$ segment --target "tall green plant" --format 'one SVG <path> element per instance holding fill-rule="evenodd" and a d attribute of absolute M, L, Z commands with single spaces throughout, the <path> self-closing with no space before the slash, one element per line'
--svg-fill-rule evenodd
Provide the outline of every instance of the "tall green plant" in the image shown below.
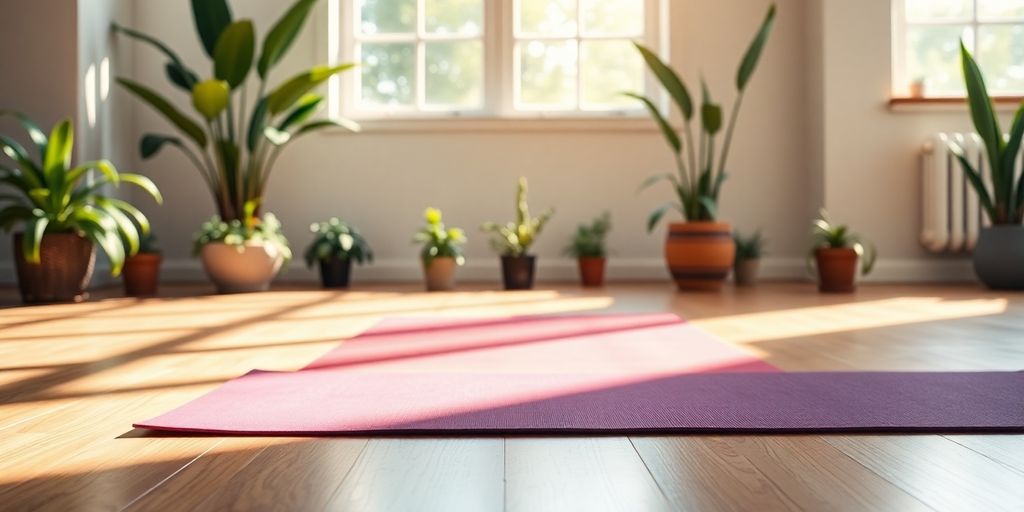
<path fill-rule="evenodd" d="M 961 42 L 962 67 L 967 89 L 971 116 L 976 129 L 983 142 L 988 157 L 984 159 L 989 168 L 989 186 L 983 177 L 983 170 L 968 159 L 963 148 L 955 142 L 950 142 L 950 148 L 958 159 L 970 183 L 977 193 L 983 208 L 994 225 L 1020 225 L 1024 219 L 1024 177 L 1017 177 L 1018 158 L 1024 136 L 1024 102 L 1016 112 L 1008 138 L 1004 137 L 983 77 L 981 70 L 965 45 Z"/>
<path fill-rule="evenodd" d="M 706 83 L 701 81 L 702 95 L 700 105 L 696 107 L 688 88 L 678 74 L 649 49 L 639 44 L 634 44 L 649 68 L 667 92 L 682 114 L 683 122 L 682 137 L 660 111 L 655 100 L 638 93 L 625 93 L 644 104 L 660 128 L 674 155 L 677 172 L 653 176 L 644 182 L 641 190 L 663 181 L 669 181 L 678 197 L 678 201 L 665 204 L 654 211 L 648 218 L 648 231 L 652 231 L 667 212 L 677 210 L 689 221 L 702 221 L 713 220 L 717 217 L 718 203 L 722 185 L 727 176 L 726 171 L 735 128 L 746 91 L 774 25 L 776 8 L 773 4 L 742 60 L 735 81 L 737 92 L 727 126 L 723 126 L 724 116 L 722 107 L 714 102 Z M 691 124 L 699 113 L 700 140 L 695 143 Z M 718 136 L 725 127 L 723 145 L 717 146 Z"/>
<path fill-rule="evenodd" d="M 189 97 L 198 118 L 184 113 L 170 101 L 146 86 L 125 78 L 117 79 L 124 88 L 163 115 L 180 135 L 146 133 L 139 144 L 142 157 L 149 160 L 168 144 L 183 152 L 201 174 L 217 206 L 219 217 L 225 221 L 256 222 L 270 176 L 279 155 L 286 146 L 299 137 L 332 126 L 358 130 L 357 124 L 342 120 L 309 120 L 321 106 L 324 98 L 312 91 L 333 76 L 352 68 L 353 64 L 313 67 L 267 90 L 271 71 L 283 58 L 299 34 L 317 0 L 297 0 L 264 36 L 261 50 L 257 55 L 256 30 L 251 20 L 234 20 L 227 0 L 191 0 L 197 34 L 211 63 L 212 76 L 202 77 L 185 64 L 173 50 L 155 38 L 126 27 L 114 26 L 116 32 L 152 46 L 167 58 L 165 69 L 168 80 Z M 248 100 L 249 77 L 255 69 L 259 84 L 250 107 Z"/>
<path fill-rule="evenodd" d="M 14 192 L 0 194 L 0 226 L 6 231 L 20 223 L 23 233 L 21 250 L 27 262 L 39 264 L 41 260 L 41 242 L 46 233 L 78 233 L 99 246 L 110 258 L 113 276 L 120 274 L 126 256 L 136 254 L 140 248 L 140 235 L 149 234 L 150 224 L 144 214 L 128 202 L 103 195 L 103 188 L 109 185 L 132 184 L 143 189 L 159 202 L 163 199 L 152 181 L 141 175 L 119 172 L 110 161 L 100 160 L 71 167 L 74 140 L 71 120 L 59 122 L 48 136 L 28 117 L 17 112 L 0 111 L 0 116 L 16 117 L 26 130 L 38 153 L 38 160 L 32 159 L 27 150 L 12 138 L 0 134 L 0 148 L 15 165 L 11 167 L 0 165 L 0 183 Z M 93 170 L 99 173 L 94 179 L 87 180 Z"/>

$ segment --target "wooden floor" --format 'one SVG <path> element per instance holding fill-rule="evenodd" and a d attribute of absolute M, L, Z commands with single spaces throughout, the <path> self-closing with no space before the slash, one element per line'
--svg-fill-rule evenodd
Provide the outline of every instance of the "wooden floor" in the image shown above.
<path fill-rule="evenodd" d="M 268 438 L 162 437 L 131 429 L 130 424 L 180 405 L 253 368 L 295 370 L 386 315 L 494 316 L 597 311 L 671 311 L 787 370 L 1024 370 L 1024 296 L 985 292 L 975 287 L 865 287 L 854 297 L 824 297 L 805 284 L 774 284 L 716 295 L 680 295 L 663 285 L 620 285 L 589 293 L 569 286 L 513 294 L 482 290 L 436 295 L 423 294 L 410 287 L 377 287 L 345 293 L 298 290 L 239 296 L 193 296 L 206 288 L 182 287 L 167 290 L 169 298 L 141 301 L 111 298 L 75 305 L 0 309 L 0 510 L 373 510 L 454 511 L 835 510 L 1024 510 L 1024 436 L 771 436 L 420 438 Z M 15 297 L 6 289 L 2 298 L 11 304 Z"/>

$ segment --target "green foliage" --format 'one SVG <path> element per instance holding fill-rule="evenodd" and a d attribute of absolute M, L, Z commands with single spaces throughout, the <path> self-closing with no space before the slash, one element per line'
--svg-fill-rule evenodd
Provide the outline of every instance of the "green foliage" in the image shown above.
<path fill-rule="evenodd" d="M 205 245 L 218 242 L 241 249 L 249 242 L 261 243 L 275 246 L 284 256 L 286 262 L 292 258 L 292 254 L 289 244 L 282 231 L 280 222 L 273 214 L 268 213 L 261 219 L 250 214 L 244 222 L 238 218 L 226 221 L 217 216 L 204 223 L 196 234 L 194 240 L 193 252 L 197 256 Z"/>
<path fill-rule="evenodd" d="M 651 214 L 648 220 L 648 231 L 652 231 L 667 212 L 677 210 L 689 221 L 707 221 L 715 219 L 722 185 L 726 178 L 727 163 L 734 131 L 744 96 L 774 25 L 776 6 L 772 5 L 742 60 L 736 78 L 737 93 L 728 124 L 724 124 L 724 114 L 721 106 L 713 102 L 707 87 L 702 81 L 703 94 L 699 124 L 701 131 L 699 142 L 695 143 L 691 126 L 696 111 L 690 91 L 678 74 L 649 49 L 639 44 L 635 45 L 651 71 L 665 89 L 682 115 L 684 128 L 682 138 L 657 107 L 657 102 L 638 93 L 626 93 L 626 95 L 642 101 L 660 128 L 673 153 L 677 169 L 676 173 L 653 176 L 645 182 L 641 190 L 661 181 L 668 181 L 678 197 L 678 201 L 661 206 Z M 719 150 L 716 144 L 718 134 L 725 126 L 724 143 Z"/>
<path fill-rule="evenodd" d="M 464 265 L 465 259 L 461 247 L 466 243 L 467 239 L 463 230 L 458 228 L 446 228 L 442 220 L 442 212 L 434 208 L 429 208 L 423 213 L 426 224 L 414 237 L 414 243 L 422 244 L 421 259 L 427 265 L 436 258 L 453 258 L 458 265 Z"/>
<path fill-rule="evenodd" d="M 317 66 L 271 88 L 268 82 L 272 70 L 284 57 L 304 25 L 316 0 L 296 0 L 267 33 L 258 57 L 256 50 L 257 32 L 251 20 L 234 20 L 227 0 L 192 0 L 191 4 L 197 33 L 211 62 L 196 69 L 213 69 L 213 76 L 201 78 L 169 47 L 153 37 L 128 28 L 113 25 L 117 33 L 152 46 L 167 60 L 167 78 L 176 86 L 188 92 L 198 116 L 188 115 L 151 88 L 124 78 L 117 79 L 125 89 L 164 116 L 176 130 L 186 136 L 184 140 L 168 134 L 145 134 L 139 146 L 143 159 L 153 158 L 164 146 L 169 145 L 183 152 L 202 176 L 217 207 L 218 217 L 230 225 L 237 220 L 238 232 L 259 235 L 259 230 L 248 230 L 245 226 L 259 226 L 259 210 L 270 176 L 281 151 L 299 136 L 335 126 L 358 131 L 358 124 L 342 120 L 307 121 L 322 105 L 322 101 L 309 101 L 310 91 L 334 76 L 354 67 L 350 64 L 331 67 Z M 247 94 L 254 68 L 258 85 L 254 95 Z"/>
<path fill-rule="evenodd" d="M 372 263 L 374 258 L 373 252 L 368 243 L 355 227 L 336 218 L 332 218 L 327 221 L 312 224 L 310 230 L 316 235 L 304 255 L 307 265 L 311 267 L 317 262 L 333 258 L 350 259 L 359 264 L 366 262 Z"/>
<path fill-rule="evenodd" d="M 983 208 L 994 225 L 1020 225 L 1024 219 L 1024 176 L 1018 176 L 1018 157 L 1024 136 L 1024 102 L 1015 115 L 1008 139 L 1004 138 L 980 68 L 962 42 L 961 44 L 962 64 L 972 118 L 977 131 L 984 143 L 987 155 L 986 161 L 989 167 L 989 186 L 983 176 L 984 169 L 977 168 L 966 156 L 964 149 L 952 140 L 949 146 L 958 159 L 970 183 L 977 193 Z"/>
<path fill-rule="evenodd" d="M 564 251 L 567 256 L 579 258 L 590 257 L 606 257 L 607 253 L 605 246 L 605 239 L 611 228 L 611 218 L 610 213 L 606 212 L 599 217 L 595 219 L 589 224 L 580 224 L 577 229 L 570 244 Z"/>
<path fill-rule="evenodd" d="M 734 240 L 736 248 L 736 257 L 737 261 L 742 260 L 747 260 L 758 259 L 762 257 L 765 243 L 762 232 L 758 230 L 751 235 L 744 235 L 737 231 L 734 235 Z"/>
<path fill-rule="evenodd" d="M 119 172 L 109 161 L 101 160 L 71 168 L 74 139 L 72 121 L 66 120 L 58 124 L 48 138 L 32 120 L 21 114 L 8 111 L 0 111 L 0 116 L 14 116 L 20 121 L 37 147 L 40 160 L 33 160 L 22 146 L 9 137 L 0 136 L 0 146 L 15 167 L 0 166 L 0 182 L 13 192 L 0 194 L 0 227 L 7 231 L 19 223 L 24 233 L 22 251 L 29 263 L 39 263 L 42 238 L 47 233 L 77 232 L 99 246 L 111 260 L 113 276 L 120 273 L 126 256 L 136 254 L 140 249 L 140 239 L 149 233 L 149 221 L 136 207 L 122 200 L 107 197 L 103 192 L 104 187 L 128 183 L 142 188 L 158 202 L 163 200 L 157 188 L 149 179 L 139 175 Z M 83 182 L 93 171 L 100 173 L 93 180 Z"/>
<path fill-rule="evenodd" d="M 821 248 L 849 248 L 854 250 L 861 259 L 861 270 L 864 275 L 870 274 L 873 269 L 877 259 L 877 250 L 872 244 L 861 236 L 851 231 L 848 226 L 834 223 L 823 208 L 819 213 L 819 218 L 814 221 L 811 237 L 811 246 L 808 256 L 808 266 L 812 262 L 815 250 Z"/>
<path fill-rule="evenodd" d="M 530 248 L 555 212 L 550 209 L 536 219 L 530 216 L 527 200 L 528 185 L 526 178 L 520 178 L 518 186 L 516 203 L 517 217 L 515 221 L 502 225 L 491 222 L 486 223 L 481 226 L 481 231 L 495 235 L 491 241 L 492 247 L 503 256 L 511 256 L 515 257 L 527 255 Z"/>

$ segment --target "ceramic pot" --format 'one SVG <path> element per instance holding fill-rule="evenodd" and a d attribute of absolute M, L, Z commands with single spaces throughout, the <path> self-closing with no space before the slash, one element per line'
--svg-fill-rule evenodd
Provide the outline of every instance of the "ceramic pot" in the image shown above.
<path fill-rule="evenodd" d="M 536 260 L 535 256 L 523 255 L 525 256 L 502 256 L 501 261 L 503 282 L 505 290 L 528 290 L 533 288 L 535 272 Z"/>
<path fill-rule="evenodd" d="M 756 258 L 750 258 L 737 260 L 734 266 L 734 275 L 736 286 L 746 287 L 753 286 L 758 282 L 759 276 L 760 259 Z"/>
<path fill-rule="evenodd" d="M 20 294 L 24 303 L 81 302 L 87 298 L 86 289 L 91 279 L 95 264 L 95 249 L 92 242 L 76 233 L 48 233 L 43 236 L 40 249 L 40 263 L 36 264 L 30 263 L 24 258 L 22 250 L 23 236 L 20 232 L 13 236 L 14 256 Z"/>
<path fill-rule="evenodd" d="M 455 289 L 455 275 L 458 265 L 454 257 L 435 257 L 428 263 L 424 262 L 424 272 L 427 291 L 449 291 Z"/>
<path fill-rule="evenodd" d="M 604 283 L 604 277 L 606 265 L 606 258 L 602 257 L 580 257 L 578 260 L 578 266 L 581 280 L 583 287 L 601 287 Z"/>
<path fill-rule="evenodd" d="M 856 278 L 859 257 L 853 248 L 818 248 L 815 252 L 819 281 L 819 290 L 823 293 L 853 293 L 856 288 Z"/>
<path fill-rule="evenodd" d="M 133 297 L 149 297 L 156 296 L 158 291 L 159 276 L 162 257 L 160 253 L 140 253 L 126 259 L 122 273 L 126 296 Z"/>
<path fill-rule="evenodd" d="M 1024 226 L 1016 225 L 1000 225 L 983 228 L 974 251 L 973 262 L 976 275 L 989 288 L 1000 290 L 1024 290 Z"/>
<path fill-rule="evenodd" d="M 205 271 L 221 294 L 259 292 L 269 290 L 270 284 L 279 272 L 285 257 L 276 246 L 259 242 L 249 242 L 241 246 L 232 246 L 218 242 L 205 245 L 199 254 Z"/>
<path fill-rule="evenodd" d="M 320 260 L 319 265 L 322 287 L 328 289 L 349 289 L 352 264 L 351 258 L 345 258 L 333 257 L 325 260 Z"/>
<path fill-rule="evenodd" d="M 685 223 L 672 223 L 669 227 L 665 248 L 665 256 L 668 267 L 680 291 L 719 291 L 733 266 L 735 257 L 735 246 L 729 224 L 714 222 L 689 222 Z"/>

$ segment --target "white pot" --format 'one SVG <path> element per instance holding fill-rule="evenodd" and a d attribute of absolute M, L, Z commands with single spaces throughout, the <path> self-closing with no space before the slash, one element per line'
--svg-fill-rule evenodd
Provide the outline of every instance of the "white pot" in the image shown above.
<path fill-rule="evenodd" d="M 232 246 L 219 242 L 206 244 L 202 249 L 200 255 L 204 270 L 215 285 L 219 293 L 243 293 L 267 291 L 283 264 L 284 256 L 277 246 L 260 242 L 249 242 L 242 246 Z"/>

